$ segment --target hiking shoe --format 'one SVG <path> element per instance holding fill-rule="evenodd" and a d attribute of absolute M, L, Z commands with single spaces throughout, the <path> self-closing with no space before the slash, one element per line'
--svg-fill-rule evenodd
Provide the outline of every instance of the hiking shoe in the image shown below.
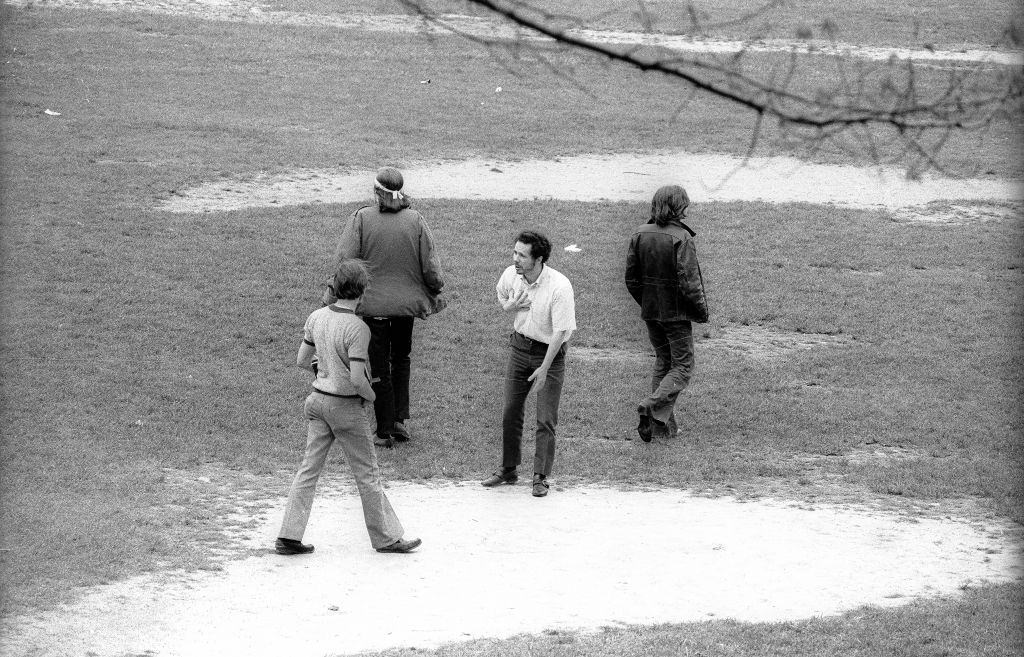
<path fill-rule="evenodd" d="M 486 479 L 480 482 L 482 486 L 489 487 L 494 487 L 503 484 L 515 484 L 518 480 L 518 476 L 516 470 L 508 471 L 503 471 L 499 470 Z"/>
<path fill-rule="evenodd" d="M 297 540 L 282 538 L 277 538 L 275 545 L 275 550 L 278 554 L 287 555 L 307 554 L 314 552 L 314 546 L 311 544 L 304 544 Z"/>
<path fill-rule="evenodd" d="M 403 422 L 399 421 L 394 423 L 394 429 L 390 437 L 396 442 L 406 442 L 410 440 L 410 434 Z"/>
<path fill-rule="evenodd" d="M 408 553 L 420 546 L 422 542 L 420 538 L 414 538 L 416 539 L 408 540 L 400 539 L 388 545 L 376 549 L 377 552 L 386 553 Z"/>
<path fill-rule="evenodd" d="M 637 427 L 637 431 L 641 439 L 645 442 L 651 442 L 653 436 L 652 431 L 652 419 L 650 415 L 650 410 L 647 406 L 640 405 L 637 409 L 639 416 L 639 423 Z"/>
<path fill-rule="evenodd" d="M 544 477 L 538 474 L 535 474 L 533 480 L 532 496 L 537 497 L 542 497 L 548 495 L 549 485 Z"/>

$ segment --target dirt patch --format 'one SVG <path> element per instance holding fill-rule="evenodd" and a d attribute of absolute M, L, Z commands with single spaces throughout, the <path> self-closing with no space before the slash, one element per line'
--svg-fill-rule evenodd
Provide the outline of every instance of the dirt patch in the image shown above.
<path fill-rule="evenodd" d="M 613 348 L 606 348 L 582 346 L 573 345 L 569 353 L 571 358 L 586 361 L 648 361 L 653 359 L 653 353 Z"/>
<path fill-rule="evenodd" d="M 786 357 L 795 352 L 821 348 L 835 348 L 848 344 L 851 340 L 850 336 L 807 333 L 781 332 L 754 326 L 730 326 L 722 329 L 720 334 L 707 338 L 701 342 L 701 347 L 733 354 L 737 354 L 756 359 L 767 360 Z"/>
<path fill-rule="evenodd" d="M 703 338 L 696 338 L 697 349 L 764 360 L 783 358 L 795 352 L 821 348 L 834 348 L 844 346 L 853 340 L 849 336 L 775 331 L 761 327 L 732 325 L 724 327 Z M 655 355 L 649 350 L 638 351 L 623 349 L 573 345 L 570 352 L 571 358 L 587 361 L 643 361 L 648 364 Z"/>
<path fill-rule="evenodd" d="M 358 15 L 301 13 L 278 9 L 266 3 L 243 0 L 5 0 L 6 4 L 17 6 L 29 5 L 121 11 L 143 11 L 151 13 L 192 16 L 209 20 L 286 25 L 328 27 L 376 32 L 428 34 L 434 36 L 455 33 L 492 41 L 514 41 L 551 42 L 550 38 L 511 26 L 507 21 L 454 14 L 440 15 L 434 23 L 406 15 Z M 784 52 L 802 55 L 887 61 L 891 59 L 907 60 L 926 65 L 937 64 L 947 67 L 951 64 L 1017 66 L 1024 64 L 1024 53 L 1017 51 L 996 51 L 977 44 L 955 51 L 928 49 L 866 47 L 820 40 L 788 40 L 778 39 L 749 41 L 703 38 L 665 33 L 585 29 L 567 30 L 570 36 L 597 44 L 656 47 L 677 52 L 732 55 L 742 52 Z"/>
<path fill-rule="evenodd" d="M 526 485 L 483 490 L 476 482 L 391 485 L 389 495 L 411 536 L 421 536 L 425 544 L 413 556 L 379 555 L 370 548 L 351 481 L 329 479 L 315 505 L 307 538 L 318 547 L 312 556 L 288 558 L 266 553 L 229 561 L 219 572 L 152 574 L 95 589 L 77 603 L 51 613 L 9 619 L 3 629 L 3 646 L 17 654 L 34 649 L 45 655 L 160 655 L 347 654 L 399 646 L 427 648 L 446 642 L 551 630 L 595 630 L 608 625 L 700 621 L 726 617 L 746 621 L 785 621 L 844 612 L 865 604 L 892 607 L 920 597 L 956 595 L 963 587 L 1021 579 L 1019 527 L 998 518 L 964 520 L 938 507 L 911 514 L 860 506 L 696 497 L 680 490 L 627 491 L 601 487 L 558 485 L 543 501 L 532 498 Z M 528 585 L 502 596 L 480 596 L 498 568 L 546 582 L 545 605 L 538 605 Z M 275 501 L 245 532 L 246 543 L 270 547 L 280 522 L 282 500 Z M 632 558 L 657 553 L 671 558 Z"/>
<path fill-rule="evenodd" d="M 236 557 L 241 553 L 261 546 L 252 542 L 252 532 L 262 522 L 266 521 L 266 511 L 286 493 L 291 473 L 258 476 L 244 471 L 226 469 L 217 465 L 207 464 L 188 470 L 169 468 L 163 468 L 164 483 L 169 501 L 164 509 L 154 509 L 155 514 L 178 517 L 174 507 L 197 507 L 209 510 L 209 517 L 218 518 L 219 534 L 216 540 L 205 541 L 204 549 L 213 558 Z"/>
<path fill-rule="evenodd" d="M 936 225 L 957 225 L 984 222 L 1019 221 L 1024 217 L 1024 203 L 978 203 L 973 205 L 953 204 L 930 204 L 920 207 L 897 209 L 892 215 L 892 221 Z"/>
<path fill-rule="evenodd" d="M 899 209 L 944 200 L 1003 202 L 1024 200 L 1024 187 L 1019 180 L 953 179 L 931 174 L 913 182 L 899 169 L 814 164 L 787 157 L 741 158 L 728 155 L 665 152 L 603 155 L 581 155 L 550 160 L 505 161 L 479 160 L 409 164 L 404 170 L 407 192 L 414 198 L 449 198 L 511 200 L 556 199 L 588 201 L 646 201 L 661 184 L 683 184 L 695 202 L 728 201 L 802 202 L 853 207 Z M 244 179 L 219 180 L 176 192 L 156 206 L 165 211 L 197 213 L 316 203 L 345 203 L 372 199 L 373 171 L 307 169 L 272 175 L 262 174 Z M 679 171 L 701 172 L 680 181 Z"/>

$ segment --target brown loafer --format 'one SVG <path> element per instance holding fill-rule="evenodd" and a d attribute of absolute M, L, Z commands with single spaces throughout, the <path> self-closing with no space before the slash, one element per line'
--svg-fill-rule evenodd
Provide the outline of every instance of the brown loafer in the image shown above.
<path fill-rule="evenodd" d="M 400 539 L 388 545 L 376 549 L 377 552 L 386 553 L 408 553 L 420 546 L 422 542 L 420 538 L 414 538 L 416 539 L 408 540 Z"/>
<path fill-rule="evenodd" d="M 307 554 L 314 552 L 314 546 L 311 544 L 304 544 L 294 539 L 278 538 L 275 544 L 275 550 L 278 554 L 287 555 Z"/>
<path fill-rule="evenodd" d="M 546 479 L 542 479 L 539 475 L 534 475 L 533 482 L 532 495 L 535 497 L 542 497 L 548 495 L 549 485 Z"/>
<path fill-rule="evenodd" d="M 651 442 L 653 437 L 652 426 L 652 419 L 650 415 L 650 410 L 647 406 L 640 405 L 637 410 L 639 417 L 639 422 L 637 428 L 638 435 L 645 442 Z"/>
<path fill-rule="evenodd" d="M 397 421 L 394 425 L 394 429 L 390 436 L 394 442 L 406 442 L 410 440 L 410 434 L 403 422 Z"/>
<path fill-rule="evenodd" d="M 483 487 L 494 487 L 503 484 L 515 484 L 518 480 L 517 472 L 513 470 L 509 472 L 498 471 L 494 473 L 486 479 L 480 482 Z"/>

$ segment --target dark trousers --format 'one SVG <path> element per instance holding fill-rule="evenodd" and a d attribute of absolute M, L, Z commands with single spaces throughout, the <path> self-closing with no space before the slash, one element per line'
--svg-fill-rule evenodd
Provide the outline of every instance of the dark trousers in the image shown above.
<path fill-rule="evenodd" d="M 502 464 L 504 468 L 516 468 L 521 462 L 521 447 L 526 399 L 533 383 L 526 379 L 543 363 L 548 346 L 513 332 L 510 341 L 510 348 L 505 380 L 503 422 L 503 449 Z M 558 419 L 558 409 L 564 378 L 564 345 L 554 359 L 548 371 L 545 386 L 538 392 L 536 406 L 537 413 L 536 446 L 533 471 L 547 476 L 551 473 L 555 452 L 555 431 Z"/>
<path fill-rule="evenodd" d="M 691 321 L 662 322 L 653 320 L 645 320 L 648 330 L 650 341 L 655 351 L 656 358 L 652 375 L 652 394 L 641 403 L 650 409 L 652 417 L 659 422 L 666 424 L 670 434 L 675 434 L 677 428 L 673 410 L 679 394 L 689 386 L 694 364 L 694 356 Z"/>
<path fill-rule="evenodd" d="M 372 385 L 376 397 L 374 408 L 377 425 L 377 434 L 382 437 L 393 433 L 395 423 L 409 419 L 409 383 L 410 379 L 412 338 L 414 322 L 414 317 L 365 317 L 365 321 L 371 332 L 369 355 L 371 374 L 375 381 Z"/>

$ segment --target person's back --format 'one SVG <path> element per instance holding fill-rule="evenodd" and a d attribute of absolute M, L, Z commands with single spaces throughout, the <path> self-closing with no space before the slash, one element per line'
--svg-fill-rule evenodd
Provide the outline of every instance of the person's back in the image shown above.
<path fill-rule="evenodd" d="M 352 310 L 330 305 L 316 310 L 308 317 L 305 327 L 305 332 L 312 337 L 316 347 L 317 368 L 314 388 L 328 394 L 350 397 L 358 396 L 358 392 L 350 380 L 351 358 L 366 359 L 369 340 L 369 328 Z"/>
<path fill-rule="evenodd" d="M 633 234 L 627 260 L 626 285 L 633 297 L 641 306 L 641 318 L 645 320 L 707 322 L 708 314 L 701 273 L 697 260 L 693 231 L 677 219 L 662 225 L 649 223 L 638 228 Z"/>
<path fill-rule="evenodd" d="M 652 200 L 650 221 L 634 231 L 627 251 L 625 281 L 628 291 L 641 308 L 641 317 L 645 322 L 655 358 L 652 374 L 652 392 L 638 406 L 639 422 L 637 430 L 643 441 L 650 442 L 655 436 L 674 437 L 678 429 L 674 414 L 674 406 L 679 395 L 689 384 L 694 362 L 692 330 L 691 322 L 702 323 L 708 321 L 708 309 L 694 239 L 695 233 L 683 222 L 690 199 L 682 187 L 670 185 L 659 189 Z"/>
<path fill-rule="evenodd" d="M 368 206 L 357 210 L 350 225 L 354 234 L 352 239 L 342 240 L 341 257 L 359 257 L 367 263 L 372 279 L 358 310 L 363 316 L 412 317 L 424 317 L 436 311 L 436 297 L 443 285 L 438 267 L 433 263 L 433 241 L 423 217 L 417 211 L 407 208 L 394 212 L 382 212 L 378 207 Z"/>
<path fill-rule="evenodd" d="M 440 295 L 444 284 L 431 230 L 420 213 L 410 209 L 410 199 L 401 191 L 405 181 L 397 169 L 386 167 L 380 170 L 374 180 L 375 205 L 363 207 L 352 214 L 341 233 L 336 253 L 339 260 L 354 258 L 366 262 L 372 278 L 357 311 L 365 320 L 371 332 L 370 360 L 377 400 L 374 410 L 378 446 L 392 447 L 395 441 L 406 442 L 411 438 L 404 421 L 410 418 L 409 388 L 414 318 L 424 318 L 444 308 L 446 304 Z"/>
<path fill-rule="evenodd" d="M 368 275 L 362 262 L 351 260 L 340 262 L 331 283 L 333 303 L 310 314 L 304 326 L 303 337 L 296 359 L 297 366 L 316 374 L 313 389 L 304 402 L 303 411 L 308 423 L 303 461 L 293 480 L 275 549 L 281 555 L 299 555 L 313 553 L 314 545 L 301 543 L 311 512 L 316 487 L 333 443 L 340 444 L 360 495 L 365 523 L 372 546 L 378 552 L 407 553 L 420 545 L 419 538 L 407 541 L 402 538 L 404 530 L 384 492 L 372 440 L 368 433 L 365 404 L 376 399 L 365 368 L 371 332 L 354 311 L 366 287 Z"/>

